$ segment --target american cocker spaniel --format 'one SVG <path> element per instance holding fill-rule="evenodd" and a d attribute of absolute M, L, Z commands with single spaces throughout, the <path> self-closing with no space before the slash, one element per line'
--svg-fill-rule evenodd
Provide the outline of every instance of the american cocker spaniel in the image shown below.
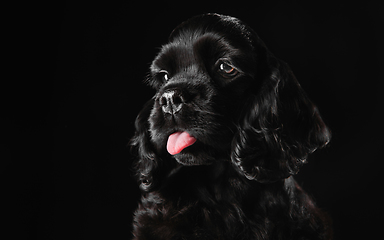
<path fill-rule="evenodd" d="M 131 142 L 133 151 L 137 157 L 136 166 L 137 176 L 143 195 L 134 216 L 133 239 L 200 239 L 237 239 L 331 239 L 331 230 L 329 219 L 295 181 L 293 177 L 305 162 L 309 154 L 326 145 L 330 139 L 330 132 L 320 116 L 317 108 L 306 95 L 287 64 L 275 57 L 251 28 L 236 18 L 217 14 L 204 14 L 187 20 L 174 29 L 169 38 L 169 43 L 163 46 L 151 65 L 147 83 L 156 90 L 155 96 L 146 103 L 135 122 L 136 132 Z"/>

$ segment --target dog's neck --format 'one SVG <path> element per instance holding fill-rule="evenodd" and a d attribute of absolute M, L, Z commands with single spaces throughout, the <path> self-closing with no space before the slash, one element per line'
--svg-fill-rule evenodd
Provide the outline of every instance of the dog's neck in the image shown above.
<path fill-rule="evenodd" d="M 193 172 L 194 172 L 199 175 L 202 175 L 202 173 L 210 173 L 201 177 L 212 179 L 213 181 L 219 178 L 225 173 L 227 172 L 229 167 L 231 163 L 227 161 L 221 160 L 220 160 L 208 165 L 188 166 L 183 165 L 178 163 L 176 167 L 170 171 L 170 172 L 167 177 L 168 178 L 172 178 L 177 175 L 181 174 L 182 175 L 186 173 Z"/>
<path fill-rule="evenodd" d="M 188 166 L 179 165 L 173 169 L 162 183 L 160 187 L 160 191 L 165 198 L 177 198 L 179 200 L 202 201 L 209 196 L 210 201 L 227 201 L 231 202 L 235 199 L 228 199 L 234 197 L 233 192 L 246 192 L 244 188 L 250 187 L 249 180 L 237 173 L 230 162 L 226 161 L 218 161 L 210 165 Z"/>

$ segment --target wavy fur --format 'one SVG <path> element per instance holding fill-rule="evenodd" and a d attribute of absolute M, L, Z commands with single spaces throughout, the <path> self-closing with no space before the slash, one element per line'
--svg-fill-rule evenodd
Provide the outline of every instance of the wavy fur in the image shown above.
<path fill-rule="evenodd" d="M 329 218 L 315 204 L 293 179 L 312 152 L 327 145 L 331 136 L 316 107 L 309 99 L 294 76 L 288 65 L 272 55 L 253 30 L 236 18 L 215 14 L 205 14 L 193 18 L 179 25 L 171 34 L 169 43 L 164 45 L 152 64 L 148 84 L 156 89 L 156 94 L 143 108 L 135 121 L 136 133 L 131 141 L 132 149 L 137 158 L 136 164 L 137 178 L 144 195 L 134 216 L 134 239 L 330 239 L 332 234 Z M 175 131 L 187 131 L 198 140 L 195 144 L 172 156 L 166 150 L 167 137 Z M 175 93 L 181 110 L 171 114 L 162 110 L 163 98 L 167 92 Z M 224 63 L 233 68 L 230 74 L 219 72 Z"/>

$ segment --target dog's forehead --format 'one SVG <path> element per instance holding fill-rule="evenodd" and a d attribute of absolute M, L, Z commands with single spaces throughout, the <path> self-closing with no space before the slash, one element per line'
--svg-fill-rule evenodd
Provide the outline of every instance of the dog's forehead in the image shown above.
<path fill-rule="evenodd" d="M 162 47 L 160 52 L 152 63 L 151 72 L 157 72 L 164 69 L 169 66 L 174 69 L 177 67 L 187 67 L 193 64 L 205 62 L 208 60 L 216 61 L 221 57 L 227 57 L 229 58 L 238 56 L 242 54 L 247 55 L 253 54 L 262 48 L 266 48 L 264 44 L 253 30 L 247 25 L 239 19 L 229 16 L 208 13 L 196 16 L 182 23 L 173 30 L 169 38 L 170 42 Z"/>
<path fill-rule="evenodd" d="M 170 36 L 170 40 L 177 38 L 184 35 L 190 35 L 190 33 L 196 33 L 197 35 L 208 32 L 212 32 L 217 33 L 221 35 L 229 35 L 233 36 L 237 38 L 245 38 L 250 44 L 252 41 L 253 30 L 240 20 L 234 17 L 217 14 L 203 14 L 194 17 L 182 23 L 175 28 L 172 32 Z"/>
<path fill-rule="evenodd" d="M 217 60 L 225 57 L 229 58 L 241 54 L 242 50 L 233 41 L 231 42 L 226 36 L 212 32 L 201 33 L 189 31 L 191 32 L 186 32 L 162 47 L 160 52 L 153 62 L 151 69 L 153 71 L 157 71 L 165 69 L 177 71 L 183 68 L 187 68 L 193 65 L 197 65 L 208 62 L 212 64 Z"/>

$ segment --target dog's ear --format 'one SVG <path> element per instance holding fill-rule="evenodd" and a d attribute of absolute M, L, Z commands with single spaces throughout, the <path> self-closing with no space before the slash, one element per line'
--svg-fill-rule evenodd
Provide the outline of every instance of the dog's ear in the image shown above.
<path fill-rule="evenodd" d="M 248 100 L 238 125 L 238 130 L 233 140 L 231 158 L 238 170 L 249 179 L 261 182 L 271 182 L 288 177 L 297 173 L 302 165 L 306 162 L 308 155 L 317 149 L 325 146 L 330 140 L 331 134 L 321 117 L 316 106 L 311 102 L 298 82 L 287 64 L 275 58 L 272 54 L 267 54 L 266 65 L 259 69 L 259 75 L 261 82 L 258 87 Z"/>
<path fill-rule="evenodd" d="M 139 182 L 141 190 L 148 191 L 155 187 L 155 176 L 161 161 L 152 148 L 150 140 L 149 125 L 148 120 L 153 104 L 153 98 L 152 100 L 148 101 L 136 118 L 135 125 L 136 130 L 135 135 L 130 141 L 131 149 L 132 153 L 137 157 L 135 164 L 136 176 Z"/>

